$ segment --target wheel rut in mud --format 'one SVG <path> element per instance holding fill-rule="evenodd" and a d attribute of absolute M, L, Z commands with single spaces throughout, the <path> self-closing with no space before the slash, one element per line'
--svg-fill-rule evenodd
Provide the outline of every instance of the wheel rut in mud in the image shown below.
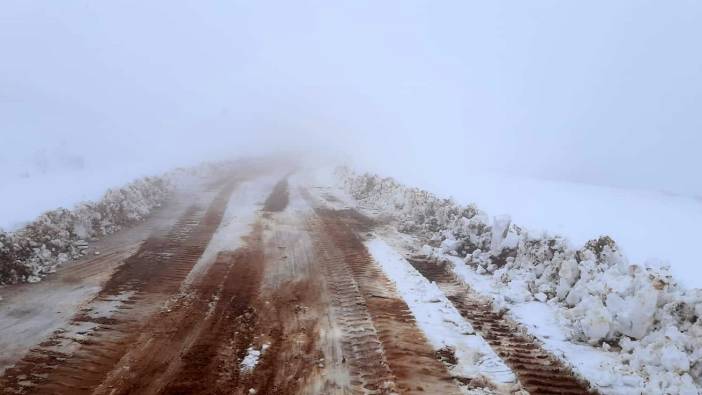
<path fill-rule="evenodd" d="M 30 351 L 23 360 L 0 377 L 1 393 L 92 394 L 267 394 L 284 395 L 304 393 L 337 394 L 459 394 L 459 389 L 417 325 L 409 309 L 367 251 L 362 237 L 374 224 L 354 209 L 332 210 L 317 207 L 312 211 L 295 201 L 288 209 L 288 200 L 301 198 L 282 181 L 274 188 L 261 211 L 252 204 L 256 221 L 242 243 L 211 255 L 205 251 L 221 223 L 236 182 L 229 182 L 206 196 L 212 200 L 206 210 L 192 205 L 169 231 L 150 237 L 116 270 L 93 301 L 64 328 Z"/>
<path fill-rule="evenodd" d="M 284 395 L 303 393 L 323 376 L 326 362 L 320 344 L 319 318 L 328 312 L 328 304 L 319 301 L 323 285 L 314 259 L 306 258 L 296 264 L 310 267 L 281 267 L 271 270 L 270 265 L 288 265 L 284 255 L 295 249 L 296 238 L 278 240 L 271 236 L 282 229 L 304 233 L 304 229 L 281 228 L 281 221 L 290 220 L 290 213 L 267 212 L 260 215 L 240 248 L 233 251 L 219 251 L 212 261 L 190 282 L 184 281 L 200 258 L 221 221 L 234 186 L 225 185 L 205 211 L 192 206 L 167 233 L 147 239 L 113 274 L 97 297 L 64 328 L 36 347 L 0 379 L 0 393 L 93 394 L 247 394 L 251 393 Z M 280 243 L 287 244 L 288 252 L 280 249 Z"/>
<path fill-rule="evenodd" d="M 267 215 L 259 216 L 250 234 L 244 238 L 244 246 L 234 251 L 222 251 L 204 275 L 167 303 L 166 307 L 149 320 L 127 354 L 96 393 L 115 394 L 141 393 L 158 394 L 247 394 L 251 393 L 284 395 L 297 393 L 317 367 L 320 356 L 316 349 L 316 318 L 306 314 L 306 305 L 311 305 L 318 296 L 318 289 L 306 279 L 281 281 L 275 288 L 261 288 L 271 265 L 277 263 L 269 259 L 270 251 L 266 251 L 264 228 L 270 227 L 274 217 Z"/>
<path fill-rule="evenodd" d="M 121 364 L 129 366 L 129 370 L 109 378 L 102 388 L 119 388 L 114 394 L 141 393 L 178 394 L 193 393 L 229 393 L 238 387 L 240 379 L 238 361 L 243 358 L 250 343 L 251 329 L 257 320 L 256 311 L 252 304 L 258 295 L 264 264 L 263 253 L 260 248 L 260 228 L 258 225 L 247 239 L 247 245 L 234 251 L 221 251 L 204 276 L 190 287 L 189 291 L 168 304 L 168 308 L 154 315 L 147 323 Z"/>
<path fill-rule="evenodd" d="M 476 295 L 457 279 L 446 262 L 438 261 L 422 256 L 407 258 L 412 266 L 429 280 L 435 282 L 461 314 L 488 343 L 516 374 L 523 387 L 531 394 L 595 394 L 584 381 L 576 377 L 572 370 L 543 348 L 538 341 L 523 332 L 516 323 L 501 314 L 494 312 L 490 302 Z"/>
<path fill-rule="evenodd" d="M 223 186 L 214 198 L 204 215 L 197 206 L 191 206 L 168 234 L 165 238 L 149 238 L 136 254 L 126 260 L 124 264 L 120 266 L 103 288 L 101 295 L 117 294 L 126 291 L 135 291 L 149 293 L 161 293 L 170 294 L 176 292 L 185 278 L 204 251 L 217 228 L 219 227 L 230 197 L 236 185 L 236 181 L 230 181 Z"/>
<path fill-rule="evenodd" d="M 269 212 L 279 212 L 285 210 L 288 204 L 289 200 L 289 189 L 287 177 L 285 177 L 278 182 L 274 187 L 272 193 L 268 197 L 264 203 L 264 211 Z"/>
<path fill-rule="evenodd" d="M 417 326 L 408 306 L 397 294 L 392 284 L 373 261 L 358 234 L 367 231 L 372 223 L 355 210 L 334 210 L 315 208 L 318 220 L 313 223 L 316 247 L 331 295 L 335 314 L 343 332 L 343 351 L 350 368 L 353 385 L 362 393 L 384 394 L 396 392 L 405 394 L 434 393 L 449 394 L 458 393 L 458 389 L 442 363 L 436 359 L 434 352 Z"/>
<path fill-rule="evenodd" d="M 158 303 L 177 291 L 180 285 L 203 252 L 222 219 L 229 197 L 236 185 L 236 181 L 229 181 L 222 187 L 205 212 L 194 207 L 189 208 L 186 212 L 165 236 L 154 236 L 146 240 L 134 255 L 126 259 L 87 308 L 73 318 L 69 326 L 58 330 L 44 342 L 29 351 L 27 355 L 13 367 L 6 370 L 0 380 L 1 393 L 59 393 L 82 394 L 92 393 L 103 381 L 116 364 L 131 346 L 142 329 L 144 321 L 152 314 Z"/>

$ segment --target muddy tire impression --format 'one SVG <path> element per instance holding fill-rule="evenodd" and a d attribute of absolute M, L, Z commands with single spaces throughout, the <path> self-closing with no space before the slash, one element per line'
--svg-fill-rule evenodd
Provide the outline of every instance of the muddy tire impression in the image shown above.
<path fill-rule="evenodd" d="M 539 342 L 519 330 L 518 325 L 503 315 L 493 311 L 492 305 L 487 301 L 474 295 L 466 286 L 457 280 L 446 263 L 419 256 L 408 258 L 413 267 L 428 279 L 434 282 L 447 294 L 448 298 L 464 318 L 466 318 L 496 352 L 514 371 L 523 387 L 532 394 L 589 394 L 594 393 L 583 380 L 576 377 L 572 370 L 543 348 Z"/>
<path fill-rule="evenodd" d="M 409 308 L 366 249 L 362 238 L 375 224 L 353 209 L 327 209 L 328 197 L 313 199 L 309 194 L 290 188 L 286 177 L 270 189 L 270 184 L 261 182 L 250 199 L 250 223 L 236 224 L 237 216 L 226 214 L 233 204 L 232 193 L 243 184 L 232 178 L 201 195 L 206 207 L 190 200 L 170 229 L 154 233 L 116 267 L 92 300 L 62 328 L 28 352 L 23 359 L 0 377 L 0 392 L 10 394 L 243 394 L 335 394 L 460 394 L 460 389 L 419 328 Z M 235 224 L 238 236 L 227 235 Z"/>

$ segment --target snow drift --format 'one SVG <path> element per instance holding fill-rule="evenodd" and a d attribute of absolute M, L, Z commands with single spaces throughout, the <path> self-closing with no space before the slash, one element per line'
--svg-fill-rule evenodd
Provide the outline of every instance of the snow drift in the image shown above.
<path fill-rule="evenodd" d="M 495 217 L 491 222 L 488 216 L 474 205 L 460 206 L 450 199 L 442 199 L 426 191 L 401 185 L 392 179 L 369 174 L 359 175 L 346 168 L 340 168 L 336 171 L 348 192 L 361 203 L 393 217 L 400 231 L 417 234 L 425 238 L 432 247 L 425 250 L 461 256 L 476 271 L 504 285 L 507 290 L 502 301 L 496 301 L 497 305 L 508 306 L 510 302 L 537 300 L 558 306 L 570 331 L 571 340 L 618 352 L 622 361 L 629 365 L 644 381 L 638 384 L 642 391 L 656 393 L 682 393 L 697 394 L 702 375 L 702 289 L 683 289 L 671 276 L 670 267 L 650 262 L 643 265 L 629 263 L 612 239 L 605 235 L 578 248 L 573 247 L 565 238 L 545 233 L 532 233 L 512 223 L 508 216 Z"/>
<path fill-rule="evenodd" d="M 165 201 L 172 189 L 169 183 L 164 177 L 144 177 L 120 188 L 108 190 L 100 201 L 80 203 L 71 210 L 60 208 L 45 213 L 24 227 L 12 233 L 0 232 L 0 284 L 10 284 L 22 282 L 36 282 L 43 276 L 54 271 L 57 265 L 82 256 L 87 247 L 88 240 L 110 234 L 141 221 Z"/>
<path fill-rule="evenodd" d="M 55 271 L 57 266 L 70 260 L 79 258 L 84 255 L 90 241 L 116 232 L 142 221 L 165 202 L 179 186 L 184 186 L 200 179 L 221 177 L 231 173 L 237 162 L 221 161 L 219 162 L 208 162 L 188 168 L 178 168 L 159 176 L 143 177 L 119 188 L 109 189 L 99 201 L 78 203 L 72 210 L 60 208 L 46 212 L 33 221 L 14 232 L 5 232 L 0 229 L 0 285 L 39 281 L 44 276 Z"/>

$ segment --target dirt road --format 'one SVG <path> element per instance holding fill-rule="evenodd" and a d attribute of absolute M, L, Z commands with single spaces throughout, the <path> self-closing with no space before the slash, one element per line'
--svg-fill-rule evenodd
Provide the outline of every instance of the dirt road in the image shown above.
<path fill-rule="evenodd" d="M 245 176 L 235 175 L 184 196 L 160 212 L 152 223 L 106 240 L 102 256 L 68 265 L 38 285 L 22 286 L 6 291 L 0 332 L 7 354 L 0 379 L 1 393 L 90 394 L 458 394 L 471 389 L 449 373 L 450 364 L 426 341 L 406 303 L 370 256 L 362 241 L 375 223 L 352 209 L 340 209 L 337 199 L 326 190 L 300 180 L 289 182 L 282 171 Z M 31 301 L 30 295 L 41 295 L 43 306 Z M 17 319 L 18 310 L 34 319 Z M 65 310 L 55 316 L 53 310 Z"/>

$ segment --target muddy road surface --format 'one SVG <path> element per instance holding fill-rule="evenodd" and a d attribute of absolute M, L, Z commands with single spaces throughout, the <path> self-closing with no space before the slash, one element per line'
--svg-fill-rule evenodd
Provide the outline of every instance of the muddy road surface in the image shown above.
<path fill-rule="evenodd" d="M 231 174 L 180 196 L 139 227 L 119 233 L 95 244 L 104 253 L 66 265 L 40 283 L 3 289 L 0 307 L 0 394 L 451 394 L 472 393 L 465 380 L 453 376 L 445 357 L 430 345 L 404 300 L 369 254 L 363 242 L 376 223 L 344 204 L 331 187 L 320 187 L 307 178 L 272 170 L 251 174 Z M 533 351 L 523 338 L 503 335 L 506 328 L 488 322 L 477 325 L 501 352 L 518 354 L 508 359 L 531 390 L 577 392 L 579 383 L 569 381 L 567 371 L 559 386 L 540 387 L 557 369 L 520 369 L 521 364 L 543 364 L 539 353 Z M 477 306 L 462 304 L 461 311 L 474 309 L 489 322 L 491 318 Z M 492 393 L 489 385 L 475 393 Z"/>

